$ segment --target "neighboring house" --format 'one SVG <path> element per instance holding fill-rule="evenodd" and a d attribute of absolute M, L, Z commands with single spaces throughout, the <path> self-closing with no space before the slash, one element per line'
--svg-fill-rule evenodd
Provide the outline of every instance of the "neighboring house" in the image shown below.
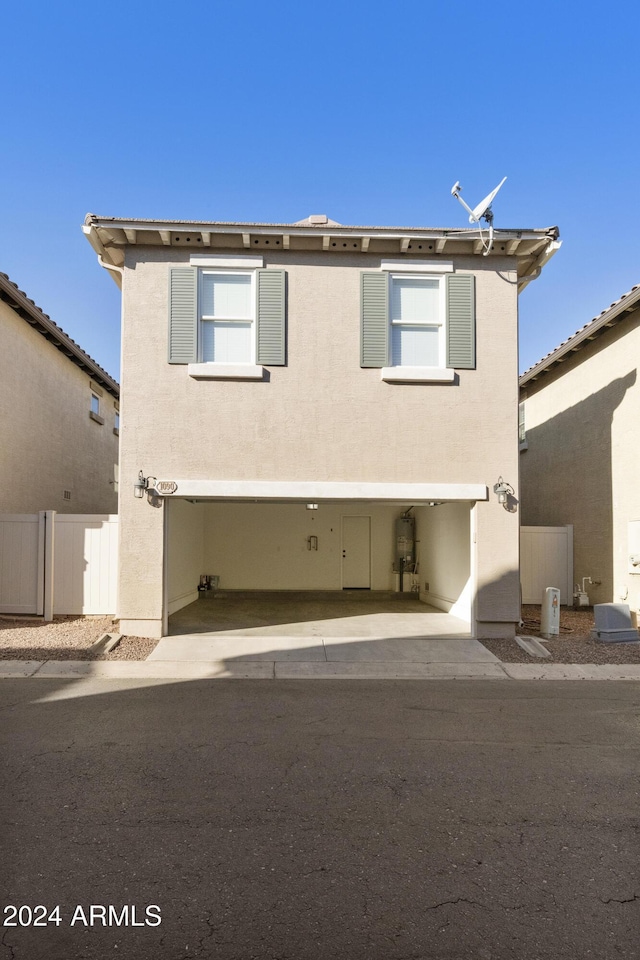
<path fill-rule="evenodd" d="M 635 612 L 640 608 L 640 384 L 637 367 L 640 356 L 640 286 L 636 286 L 520 377 L 521 481 L 522 523 L 526 525 L 573 525 L 574 559 L 574 580 L 590 577 L 594 582 L 585 586 L 592 602 L 627 602 Z"/>
<path fill-rule="evenodd" d="M 515 486 L 518 468 L 517 295 L 558 248 L 558 229 L 497 231 L 492 255 L 484 257 L 477 231 L 343 226 L 321 215 L 290 224 L 224 223 L 114 219 L 88 215 L 83 229 L 100 260 L 123 288 L 123 413 L 127 426 L 121 450 L 119 615 L 123 632 L 156 637 L 166 633 L 169 614 L 196 599 L 201 574 L 219 575 L 221 588 L 255 590 L 391 590 L 397 580 L 398 520 L 403 513 L 415 517 L 418 543 L 406 545 L 406 584 L 431 605 L 466 620 L 474 636 L 511 636 L 519 619 L 518 516 L 512 501 L 501 505 L 493 489 L 501 477 Z M 137 499 L 133 490 L 140 473 L 156 491 Z"/>
<path fill-rule="evenodd" d="M 0 274 L 0 514 L 30 514 L 45 510 L 79 514 L 112 514 L 117 512 L 119 385 L 4 274 Z"/>

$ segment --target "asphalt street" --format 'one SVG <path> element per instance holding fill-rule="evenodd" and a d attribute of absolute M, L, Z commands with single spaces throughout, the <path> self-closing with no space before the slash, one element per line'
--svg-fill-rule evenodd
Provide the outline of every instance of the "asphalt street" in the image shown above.
<path fill-rule="evenodd" d="M 230 680 L 178 682 L 20 679 L 0 681 L 3 776 L 1 857 L 3 922 L 1 960 L 185 960 L 198 957 L 219 960 L 418 960 L 432 958 L 491 960 L 638 957 L 640 921 L 640 685 L 634 682 L 378 681 L 274 681 Z"/>

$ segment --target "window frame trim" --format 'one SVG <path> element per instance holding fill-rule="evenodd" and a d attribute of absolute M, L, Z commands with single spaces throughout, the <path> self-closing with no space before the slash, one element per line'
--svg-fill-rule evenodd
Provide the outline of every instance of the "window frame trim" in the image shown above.
<path fill-rule="evenodd" d="M 209 366 L 217 368 L 230 367 L 236 368 L 241 366 L 256 367 L 257 345 L 257 272 L 259 268 L 254 266 L 238 267 L 223 267 L 218 264 L 195 267 L 198 272 L 197 287 L 197 364 L 189 366 Z M 251 309 L 251 318 L 205 316 L 202 311 L 203 297 L 203 277 L 210 274 L 227 276 L 231 275 L 242 276 L 249 276 L 251 281 L 251 291 L 250 295 Z M 203 360 L 203 345 L 202 326 L 203 322 L 215 322 L 251 324 L 250 339 L 251 351 L 249 360 L 244 361 L 237 361 Z"/>
<path fill-rule="evenodd" d="M 433 375 L 438 371 L 445 371 L 449 369 L 446 364 L 447 344 L 447 312 L 446 271 L 436 273 L 426 267 L 420 270 L 415 269 L 409 273 L 395 270 L 384 270 L 388 276 L 388 325 L 389 329 L 388 344 L 388 366 L 383 368 L 384 380 L 402 379 L 392 376 L 394 372 L 404 369 L 410 369 L 415 372 L 411 379 L 417 379 L 417 372 L 421 370 L 425 371 L 425 379 L 448 381 L 448 377 Z M 440 320 L 436 322 L 430 321 L 410 321 L 395 320 L 392 315 L 393 291 L 393 281 L 402 279 L 411 280 L 430 279 L 438 282 L 438 307 Z M 391 333 L 393 326 L 416 327 L 438 327 L 438 365 L 420 366 L 408 364 L 392 364 L 392 338 Z"/>
<path fill-rule="evenodd" d="M 519 451 L 523 451 L 528 449 L 528 444 L 526 428 L 526 409 L 525 407 L 526 397 L 518 402 L 518 435 Z"/>
<path fill-rule="evenodd" d="M 104 417 L 100 414 L 101 404 L 101 399 L 99 394 L 91 387 L 90 395 L 91 399 L 90 401 L 89 418 L 102 426 L 105 422 Z M 95 400 L 96 410 L 93 409 Z"/>

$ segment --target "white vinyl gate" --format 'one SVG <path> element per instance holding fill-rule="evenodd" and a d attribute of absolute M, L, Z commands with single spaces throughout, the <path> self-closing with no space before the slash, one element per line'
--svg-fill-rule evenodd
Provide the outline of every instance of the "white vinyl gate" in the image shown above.
<path fill-rule="evenodd" d="M 107 614 L 116 612 L 117 561 L 118 553 L 118 516 L 66 515 L 57 515 L 55 519 L 54 563 L 54 613 L 59 614 Z"/>
<path fill-rule="evenodd" d="M 43 615 L 43 598 L 44 579 L 42 575 L 44 556 L 45 515 L 43 513 L 32 515 L 0 515 L 0 612 Z"/>
<path fill-rule="evenodd" d="M 546 587 L 557 587 L 560 591 L 560 603 L 564 605 L 572 603 L 573 587 L 573 525 L 557 527 L 537 526 L 522 526 L 520 533 L 520 578 L 523 604 L 540 604 Z"/>
<path fill-rule="evenodd" d="M 0 612 L 43 615 L 48 620 L 55 614 L 115 614 L 117 601 L 118 517 L 113 515 L 58 515 L 52 510 L 33 515 L 0 515 Z"/>

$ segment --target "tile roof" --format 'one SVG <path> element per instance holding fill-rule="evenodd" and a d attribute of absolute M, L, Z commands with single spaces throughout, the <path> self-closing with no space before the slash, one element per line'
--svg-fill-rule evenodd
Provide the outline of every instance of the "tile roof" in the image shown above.
<path fill-rule="evenodd" d="M 0 272 L 0 298 L 27 322 L 33 326 L 50 342 L 73 362 L 85 370 L 96 382 L 99 382 L 113 397 L 119 398 L 119 384 L 60 327 L 4 273 Z"/>
<path fill-rule="evenodd" d="M 625 313 L 633 310 L 640 300 L 640 284 L 634 286 L 595 317 L 560 344 L 523 373 L 520 378 L 520 385 L 536 379 L 539 374 L 545 372 L 561 361 L 568 352 L 574 352 L 582 346 L 605 328 L 611 326 L 622 318 Z"/>

